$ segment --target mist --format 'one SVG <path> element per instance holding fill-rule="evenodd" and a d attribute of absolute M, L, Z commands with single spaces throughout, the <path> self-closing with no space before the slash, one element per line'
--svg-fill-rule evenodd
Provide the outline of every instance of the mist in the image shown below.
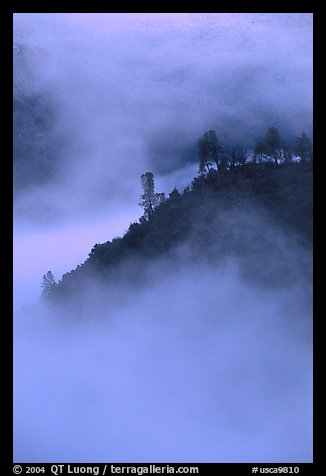
<path fill-rule="evenodd" d="M 148 170 L 153 171 L 163 192 L 169 192 L 175 187 L 184 188 L 197 172 L 197 139 L 208 129 L 216 128 L 223 145 L 242 144 L 250 149 L 259 136 L 271 125 L 278 126 L 284 139 L 298 135 L 303 129 L 310 133 L 312 125 L 312 14 L 71 14 L 15 13 L 14 17 L 15 97 L 23 101 L 24 107 L 36 98 L 39 105 L 36 119 L 47 124 L 35 132 L 35 123 L 30 125 L 22 143 L 20 126 L 14 137 L 23 150 L 14 174 L 15 183 L 14 230 L 19 242 L 25 242 L 28 250 L 29 236 L 25 236 L 26 230 L 42 230 L 42 238 L 38 244 L 39 249 L 46 249 L 45 233 L 50 236 L 65 227 L 71 239 L 56 242 L 63 259 L 53 269 L 57 278 L 72 265 L 71 255 L 76 256 L 75 265 L 84 260 L 86 248 L 101 240 L 105 241 L 123 233 L 131 222 L 139 218 L 140 175 Z M 94 232 L 77 257 L 73 248 L 80 235 L 78 229 L 88 227 L 90 234 L 95 222 Z M 53 263 L 43 258 L 44 252 L 37 258 L 39 271 L 46 272 Z M 103 229 L 107 225 L 107 235 L 97 235 L 96 226 Z M 34 298 L 39 290 L 39 279 L 33 281 Z M 40 158 L 31 164 L 32 154 Z M 26 153 L 32 137 L 32 150 Z M 27 116 L 23 112 L 23 124 Z"/>
<path fill-rule="evenodd" d="M 236 262 L 231 261 L 216 269 L 201 265 L 176 267 L 162 263 L 150 272 L 150 283 L 143 287 L 113 286 L 104 291 L 98 286 L 90 287 L 88 295 L 90 307 L 85 313 L 83 302 L 77 321 L 68 313 L 51 313 L 46 309 L 32 310 L 19 317 L 15 326 L 15 461 L 136 462 L 312 462 L 312 371 L 310 307 L 306 289 L 295 282 L 282 290 L 247 284 L 241 278 Z"/>
<path fill-rule="evenodd" d="M 217 130 L 223 144 L 240 143 L 250 148 L 256 139 L 271 125 L 279 127 L 284 138 L 306 131 L 310 133 L 312 125 L 312 14 L 71 14 L 15 13 L 14 18 L 15 69 L 15 97 L 28 103 L 36 97 L 40 105 L 37 120 L 49 123 L 35 133 L 35 124 L 31 125 L 21 146 L 23 152 L 13 175 L 16 181 L 14 216 L 14 230 L 19 242 L 26 242 L 25 250 L 30 256 L 33 250 L 28 248 L 30 231 L 41 230 L 42 237 L 37 245 L 40 250 L 47 248 L 45 236 L 55 234 L 64 227 L 71 238 L 56 242 L 63 262 L 57 262 L 53 270 L 58 279 L 65 270 L 73 266 L 71 256 L 76 257 L 75 265 L 83 261 L 86 249 L 90 249 L 95 242 L 105 241 L 123 233 L 131 222 L 139 218 L 140 175 L 148 170 L 153 171 L 163 192 L 169 192 L 175 187 L 184 188 L 197 172 L 197 139 L 210 127 Z M 88 228 L 89 239 L 76 255 L 74 247 L 80 236 L 79 228 Z M 45 273 L 52 265 L 51 256 L 47 261 L 40 252 L 37 269 Z M 33 297 L 37 295 L 40 277 L 33 280 Z M 32 154 L 48 157 L 31 163 Z M 32 151 L 24 152 L 32 136 L 33 140 Z M 106 228 L 108 232 L 98 236 L 96 228 Z M 20 141 L 21 126 L 14 137 L 16 143 Z M 37 171 L 42 169 L 42 181 Z M 17 270 L 24 266 L 17 263 Z"/>
<path fill-rule="evenodd" d="M 257 207 L 242 214 L 224 212 L 208 242 L 222 243 L 226 257 L 216 260 L 195 223 L 191 242 L 184 242 L 168 256 L 145 261 L 128 261 L 113 269 L 110 281 L 88 277 L 86 294 L 54 307 L 40 301 L 42 275 L 51 269 L 57 279 L 86 260 L 92 246 L 124 234 L 130 223 L 139 219 L 140 175 L 149 170 L 155 174 L 156 191 L 168 193 L 175 187 L 182 191 L 198 171 L 197 141 L 207 129 L 215 129 L 224 147 L 240 144 L 250 150 L 270 125 L 278 127 L 285 142 L 290 142 L 303 131 L 312 133 L 312 13 L 152 14 L 73 14 L 14 13 L 15 68 L 14 79 L 20 125 L 13 137 L 19 145 L 15 168 L 14 218 L 14 462 L 250 462 L 312 462 L 311 254 L 291 237 L 280 231 Z M 250 222 L 261 241 L 246 232 Z M 252 244 L 244 249 L 241 241 Z"/>
<path fill-rule="evenodd" d="M 216 260 L 213 244 L 200 255 L 201 243 L 196 236 L 197 228 L 189 242 L 184 242 L 164 257 L 147 260 L 128 260 L 112 269 L 110 278 L 86 276 L 87 292 L 51 305 L 41 304 L 15 313 L 15 394 L 14 409 L 15 461 L 106 462 L 308 462 L 312 462 L 312 383 L 311 258 L 308 250 L 301 247 L 253 209 L 241 218 L 260 232 L 257 239 L 250 235 L 245 239 L 245 247 L 233 252 L 244 239 L 239 212 L 224 212 L 225 235 L 231 237 L 230 250 Z"/>

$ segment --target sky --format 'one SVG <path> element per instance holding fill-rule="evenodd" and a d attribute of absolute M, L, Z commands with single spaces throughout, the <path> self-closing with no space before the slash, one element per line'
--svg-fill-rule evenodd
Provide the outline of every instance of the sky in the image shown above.
<path fill-rule="evenodd" d="M 289 14 L 236 14 L 70 14 L 16 13 L 14 17 L 14 44 L 24 45 L 30 74 L 18 68 L 14 71 L 17 83 L 25 95 L 36 93 L 52 106 L 54 118 L 51 126 L 54 136 L 65 143 L 57 157 L 56 175 L 45 183 L 36 182 L 15 194 L 14 213 L 15 237 L 15 268 L 16 298 L 22 304 L 38 298 L 41 276 L 51 268 L 57 278 L 85 260 L 94 243 L 103 242 L 125 232 L 130 224 L 141 216 L 142 211 L 138 205 L 140 192 L 140 175 L 150 169 L 156 177 L 156 190 L 168 193 L 176 186 L 182 190 L 197 173 L 197 140 L 208 129 L 216 129 L 222 145 L 243 143 L 249 149 L 270 125 L 278 126 L 284 138 L 295 137 L 303 131 L 311 132 L 312 116 L 312 14 L 293 13 Z"/>
<path fill-rule="evenodd" d="M 40 300 L 42 275 L 51 269 L 57 279 L 83 262 L 94 245 L 124 234 L 130 224 L 143 215 L 139 203 L 141 191 L 140 175 L 149 170 L 155 174 L 156 191 L 168 193 L 176 186 L 181 192 L 198 172 L 197 140 L 208 130 L 215 129 L 224 148 L 240 144 L 250 150 L 269 126 L 279 127 L 283 143 L 291 143 L 303 130 L 312 133 L 312 13 L 94 14 L 15 13 L 14 18 L 14 47 L 23 54 L 14 71 L 16 96 L 29 100 L 37 96 L 50 112 L 49 148 L 53 147 L 47 178 L 38 180 L 31 166 L 24 164 L 21 185 L 14 193 L 14 305 L 15 347 L 14 445 L 15 461 L 89 462 L 100 461 L 241 461 L 308 462 L 312 460 L 311 293 L 310 277 L 295 270 L 309 268 L 310 256 L 253 212 L 253 218 L 262 235 L 273 239 L 273 246 L 281 258 L 275 261 L 275 270 L 290 269 L 292 278 L 286 286 L 251 283 L 241 275 L 242 262 L 234 257 L 220 266 L 187 261 L 187 244 L 178 255 L 150 264 L 148 285 L 105 288 L 90 282 L 88 319 L 76 322 L 67 308 L 51 312 Z M 232 216 L 225 219 L 235 236 L 242 236 L 241 219 Z M 32 163 L 28 154 L 22 160 Z"/>

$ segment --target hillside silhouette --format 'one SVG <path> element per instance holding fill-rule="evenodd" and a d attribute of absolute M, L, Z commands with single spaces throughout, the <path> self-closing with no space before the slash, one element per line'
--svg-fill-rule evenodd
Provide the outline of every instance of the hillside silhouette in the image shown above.
<path fill-rule="evenodd" d="M 90 280 L 107 285 L 121 283 L 122 285 L 144 283 L 149 277 L 150 266 L 157 260 L 165 259 L 192 262 L 217 264 L 227 259 L 236 259 L 247 278 L 274 285 L 281 285 L 303 273 L 310 273 L 309 259 L 305 259 L 305 253 L 310 251 L 312 243 L 312 163 L 293 163 L 276 165 L 272 162 L 250 163 L 219 172 L 213 169 L 196 177 L 181 194 L 176 188 L 154 209 L 149 217 L 142 216 L 139 221 L 131 224 L 124 236 L 101 244 L 95 244 L 85 262 L 62 277 L 61 281 L 52 286 L 48 295 L 49 300 L 57 302 L 75 296 L 86 296 Z"/>

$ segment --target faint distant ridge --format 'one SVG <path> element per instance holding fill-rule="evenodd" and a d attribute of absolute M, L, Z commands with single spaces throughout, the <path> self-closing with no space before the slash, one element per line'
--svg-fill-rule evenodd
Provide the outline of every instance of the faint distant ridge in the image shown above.
<path fill-rule="evenodd" d="M 304 134 L 297 138 L 297 153 L 303 156 L 295 155 L 286 147 L 281 149 L 277 130 L 270 128 L 267 132 L 265 138 L 251 155 L 239 147 L 229 148 L 229 152 L 224 152 L 215 131 L 208 131 L 199 142 L 199 172 L 190 185 L 181 192 L 175 188 L 167 197 L 154 191 L 154 175 L 149 172 L 143 174 L 141 182 L 143 189 L 140 205 L 144 208 L 144 215 L 136 223 L 131 223 L 124 236 L 101 244 L 95 244 L 85 262 L 62 277 L 61 281 L 55 284 L 48 294 L 51 301 L 87 292 L 89 277 L 98 279 L 103 283 L 136 281 L 144 279 L 146 266 L 154 260 L 172 256 L 182 250 L 189 260 L 208 260 L 211 264 L 229 256 L 237 256 L 244 264 L 245 271 L 259 279 L 274 279 L 279 270 L 274 265 L 276 261 L 284 261 L 285 270 L 280 273 L 279 279 L 289 279 L 296 265 L 286 263 L 288 256 L 284 251 L 286 241 L 307 250 L 312 246 L 312 154 L 305 154 L 311 145 L 309 140 Z"/>

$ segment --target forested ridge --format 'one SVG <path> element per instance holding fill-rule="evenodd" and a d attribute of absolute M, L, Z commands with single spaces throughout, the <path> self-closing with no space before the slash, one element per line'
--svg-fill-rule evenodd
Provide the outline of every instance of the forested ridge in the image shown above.
<path fill-rule="evenodd" d="M 294 246 L 299 246 L 306 250 L 311 248 L 312 240 L 312 160 L 305 161 L 276 163 L 272 160 L 263 162 L 254 161 L 223 169 L 209 168 L 208 172 L 201 172 L 182 193 L 175 189 L 166 197 L 162 194 L 154 194 L 154 178 L 152 173 L 142 175 L 143 195 L 140 203 L 144 208 L 144 214 L 137 222 L 131 223 L 124 236 L 101 244 L 95 244 L 85 262 L 67 274 L 57 283 L 52 278 L 45 284 L 47 296 L 52 300 L 69 297 L 87 291 L 88 279 L 92 277 L 102 283 L 119 282 L 123 283 L 140 281 L 145 278 L 147 265 L 162 257 L 172 256 L 177 250 L 184 249 L 184 253 L 188 260 L 206 260 L 211 263 L 218 262 L 229 256 L 241 258 L 246 273 L 257 279 L 275 279 L 272 262 L 282 260 L 283 246 L 279 245 L 280 236 L 284 236 Z M 149 177 L 151 181 L 153 199 L 158 198 L 156 205 L 149 209 L 146 205 L 146 185 L 143 181 Z M 297 273 L 289 263 L 285 273 L 288 280 L 290 272 Z M 278 264 L 278 279 L 285 279 Z"/>

